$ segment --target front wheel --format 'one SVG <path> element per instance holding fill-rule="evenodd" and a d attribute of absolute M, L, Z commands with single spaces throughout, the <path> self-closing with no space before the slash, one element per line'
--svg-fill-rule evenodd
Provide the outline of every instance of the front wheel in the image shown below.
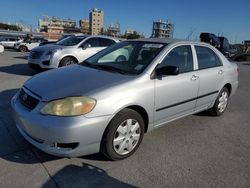
<path fill-rule="evenodd" d="M 106 130 L 103 137 L 101 145 L 101 152 L 109 158 L 109 159 L 114 160 L 119 160 L 127 158 L 135 152 L 139 146 L 143 138 L 144 132 L 144 122 L 140 114 L 133 110 L 129 109 L 125 109 L 121 111 L 111 120 L 111 121 Z"/>
<path fill-rule="evenodd" d="M 20 52 L 27 52 L 28 50 L 29 49 L 25 46 L 20 46 L 19 49 Z"/>
<path fill-rule="evenodd" d="M 220 92 L 215 102 L 214 106 L 210 109 L 208 111 L 211 115 L 215 116 L 219 116 L 223 114 L 225 112 L 228 102 L 229 96 L 229 92 L 227 88 L 225 86 Z"/>
<path fill-rule="evenodd" d="M 78 63 L 77 62 L 74 58 L 70 57 L 64 57 L 61 61 L 59 65 L 59 67 L 68 66 L 74 64 Z"/>

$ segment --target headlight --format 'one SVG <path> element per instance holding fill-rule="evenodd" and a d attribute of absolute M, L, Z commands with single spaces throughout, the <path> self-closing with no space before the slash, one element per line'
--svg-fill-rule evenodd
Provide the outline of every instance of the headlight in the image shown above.
<path fill-rule="evenodd" d="M 51 56 L 55 53 L 57 52 L 57 48 L 56 50 L 49 50 L 46 55 L 51 55 Z"/>
<path fill-rule="evenodd" d="M 82 97 L 84 96 L 80 97 L 70 97 L 62 99 L 52 101 L 45 105 L 40 112 L 44 115 L 66 116 L 74 116 L 83 115 L 88 113 L 92 111 L 96 104 L 96 100 L 93 99 L 88 97 Z"/>

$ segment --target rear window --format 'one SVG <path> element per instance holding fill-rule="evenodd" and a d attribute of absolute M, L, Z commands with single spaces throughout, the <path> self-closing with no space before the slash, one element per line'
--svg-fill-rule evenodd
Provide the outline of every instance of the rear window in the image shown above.
<path fill-rule="evenodd" d="M 219 58 L 215 53 L 214 51 L 206 47 L 200 46 L 195 46 L 195 48 L 197 56 L 199 69 L 203 69 L 215 67 L 223 65 L 222 64 Z"/>

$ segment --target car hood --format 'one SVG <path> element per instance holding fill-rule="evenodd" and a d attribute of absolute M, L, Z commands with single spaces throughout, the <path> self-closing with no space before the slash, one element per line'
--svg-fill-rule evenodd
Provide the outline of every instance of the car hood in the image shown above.
<path fill-rule="evenodd" d="M 71 65 L 71 66 L 47 71 L 34 76 L 25 83 L 24 87 L 31 91 L 33 93 L 41 97 L 43 101 L 49 101 L 70 96 L 78 96 L 82 95 L 89 96 L 94 93 L 106 88 L 116 86 L 114 85 L 120 84 L 133 79 L 133 76 L 124 75 L 116 73 L 99 70 L 87 67 L 80 65 Z"/>
<path fill-rule="evenodd" d="M 72 48 L 74 46 L 63 46 L 55 44 L 45 44 L 47 45 L 39 46 L 37 47 L 32 50 L 33 51 L 50 51 L 60 49 Z"/>

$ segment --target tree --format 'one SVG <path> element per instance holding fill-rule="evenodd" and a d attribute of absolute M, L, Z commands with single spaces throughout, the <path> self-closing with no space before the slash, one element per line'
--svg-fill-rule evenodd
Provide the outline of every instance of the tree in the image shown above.
<path fill-rule="evenodd" d="M 135 31 L 131 34 L 129 34 L 125 37 L 128 39 L 134 39 L 141 38 L 140 34 L 139 34 Z"/>

